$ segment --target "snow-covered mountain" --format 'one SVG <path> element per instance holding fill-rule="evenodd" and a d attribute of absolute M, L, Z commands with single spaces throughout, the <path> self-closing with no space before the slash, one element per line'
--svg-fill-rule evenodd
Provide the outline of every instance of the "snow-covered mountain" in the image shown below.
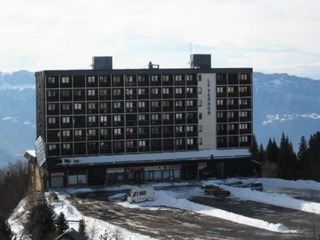
<path fill-rule="evenodd" d="M 5 164 L 10 161 L 22 157 L 26 149 L 34 149 L 35 133 L 35 84 L 34 73 L 26 71 L 19 71 L 12 73 L 0 73 L 0 166 Z"/>
<path fill-rule="evenodd" d="M 257 138 L 258 144 L 262 143 L 265 147 L 269 137 L 274 138 L 279 142 L 282 132 L 288 135 L 297 150 L 301 136 L 305 136 L 308 140 L 310 135 L 320 130 L 320 81 L 297 77 L 284 74 L 272 74 L 254 73 L 254 85 L 253 89 L 254 105 L 254 132 Z M 0 166 L 23 155 L 26 149 L 33 149 L 35 138 L 35 96 L 34 73 L 26 71 L 20 71 L 11 73 L 0 73 Z"/>
<path fill-rule="evenodd" d="M 256 135 L 258 143 L 262 143 L 266 146 L 268 139 L 274 137 L 279 144 L 282 131 L 286 134 L 293 143 L 296 152 L 301 138 L 304 135 L 308 140 L 310 136 L 320 130 L 320 81 L 283 74 L 272 74 L 254 73 L 253 103 L 254 109 L 254 132 Z"/>

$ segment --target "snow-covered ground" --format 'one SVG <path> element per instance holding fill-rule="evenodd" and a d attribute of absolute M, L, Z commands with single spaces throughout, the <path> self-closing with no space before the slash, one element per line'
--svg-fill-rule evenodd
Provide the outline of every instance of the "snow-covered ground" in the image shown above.
<path fill-rule="evenodd" d="M 290 229 L 282 223 L 278 223 L 268 222 L 264 220 L 245 216 L 213 207 L 203 205 L 187 200 L 193 196 L 198 196 L 204 192 L 197 186 L 192 187 L 195 183 L 166 183 L 154 184 L 155 190 L 155 200 L 141 203 L 130 204 L 126 202 L 119 201 L 118 204 L 128 208 L 142 208 L 151 210 L 160 209 L 177 208 L 204 215 L 212 216 L 217 218 L 274 232 L 287 233 L 292 233 L 297 232 L 297 229 Z M 218 184 L 230 191 L 233 198 L 239 199 L 245 201 L 251 201 L 273 205 L 311 213 L 316 215 L 320 215 L 320 202 L 312 202 L 294 198 L 286 194 L 273 192 L 272 189 L 286 188 L 319 191 L 320 196 L 320 183 L 313 181 L 292 181 L 277 179 L 271 179 L 262 178 L 258 179 L 241 179 L 242 182 L 246 183 L 254 181 L 261 181 L 264 187 L 264 192 L 255 191 L 245 188 L 232 187 L 224 184 L 239 181 L 239 179 L 217 180 L 211 180 L 198 182 L 198 185 L 213 184 Z M 88 234 L 91 239 L 99 239 L 99 237 L 106 230 L 122 236 L 122 239 L 153 239 L 148 236 L 145 236 L 127 231 L 127 230 L 100 220 L 84 216 L 68 201 L 69 194 L 73 194 L 79 192 L 89 192 L 95 190 L 87 188 L 88 189 L 64 189 L 64 191 L 58 192 L 59 202 L 52 204 L 57 215 L 62 211 L 70 222 L 68 226 L 78 230 L 78 221 L 83 218 L 85 220 Z M 19 205 L 9 221 L 14 232 L 18 234 L 22 232 L 22 228 L 20 222 L 15 220 L 17 215 L 23 213 L 24 204 L 23 200 Z M 129 189 L 134 186 L 125 186 L 114 188 L 104 188 L 105 191 L 113 190 Z M 113 199 L 121 198 L 121 194 L 114 194 Z M 177 186 L 174 188 L 169 188 L 165 190 L 167 186 Z M 182 186 L 191 186 L 186 188 Z"/>

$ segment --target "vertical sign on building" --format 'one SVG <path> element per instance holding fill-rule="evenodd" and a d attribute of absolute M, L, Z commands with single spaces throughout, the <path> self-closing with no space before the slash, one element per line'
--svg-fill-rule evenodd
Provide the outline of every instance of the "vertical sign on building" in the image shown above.
<path fill-rule="evenodd" d="M 199 93 L 198 91 L 199 106 L 198 110 L 199 118 L 199 137 L 202 143 L 199 147 L 199 149 L 216 149 L 216 103 L 215 105 L 216 99 L 216 74 L 212 73 L 210 74 L 199 74 L 198 79 Z"/>

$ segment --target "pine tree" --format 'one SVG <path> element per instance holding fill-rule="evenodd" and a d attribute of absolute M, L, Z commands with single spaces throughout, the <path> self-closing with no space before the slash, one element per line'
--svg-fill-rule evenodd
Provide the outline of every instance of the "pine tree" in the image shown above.
<path fill-rule="evenodd" d="M 57 219 L 56 223 L 57 231 L 60 235 L 61 234 L 66 231 L 69 227 L 68 223 L 63 212 L 60 212 L 60 214 Z"/>
<path fill-rule="evenodd" d="M 259 159 L 259 149 L 256 139 L 255 135 L 252 135 L 252 145 L 251 149 L 252 159 L 258 161 Z"/>
<path fill-rule="evenodd" d="M 3 240 L 11 240 L 13 236 L 13 234 L 11 230 L 10 226 L 3 216 L 4 215 L 0 214 L 0 239 Z"/>
<path fill-rule="evenodd" d="M 87 236 L 86 231 L 86 224 L 84 220 L 85 219 L 80 219 L 79 224 L 79 226 L 78 231 L 81 235 L 86 237 Z"/>
<path fill-rule="evenodd" d="M 54 217 L 54 213 L 53 209 L 46 201 L 44 196 L 42 194 L 42 197 L 38 198 L 33 204 L 28 215 L 27 221 L 25 225 L 25 229 L 29 234 L 32 240 L 47 239 L 49 238 L 49 236 L 53 235 L 55 231 Z"/>
<path fill-rule="evenodd" d="M 299 145 L 299 150 L 297 155 L 299 162 L 299 168 L 301 172 L 299 173 L 300 177 L 305 179 L 309 177 L 309 170 L 310 166 L 308 154 L 308 145 L 306 140 L 304 136 L 302 136 Z"/>
<path fill-rule="evenodd" d="M 284 133 L 282 133 L 280 144 L 278 157 L 279 177 L 283 178 L 284 179 L 290 179 L 294 178 L 296 174 L 295 172 L 297 165 L 297 161 L 296 154 L 294 153 L 292 144 Z"/>

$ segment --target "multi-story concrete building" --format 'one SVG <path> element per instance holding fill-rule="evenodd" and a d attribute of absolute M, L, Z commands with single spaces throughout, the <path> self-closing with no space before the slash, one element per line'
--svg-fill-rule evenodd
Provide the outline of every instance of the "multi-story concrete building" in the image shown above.
<path fill-rule="evenodd" d="M 93 57 L 93 70 L 57 70 L 36 72 L 37 128 L 37 140 L 36 144 L 37 160 L 44 172 L 50 187 L 82 185 L 86 186 L 136 182 L 189 180 L 248 174 L 252 133 L 252 68 L 211 68 L 211 55 L 191 55 L 191 68 L 171 69 L 162 69 L 150 62 L 147 69 L 112 69 L 112 57 Z"/>

